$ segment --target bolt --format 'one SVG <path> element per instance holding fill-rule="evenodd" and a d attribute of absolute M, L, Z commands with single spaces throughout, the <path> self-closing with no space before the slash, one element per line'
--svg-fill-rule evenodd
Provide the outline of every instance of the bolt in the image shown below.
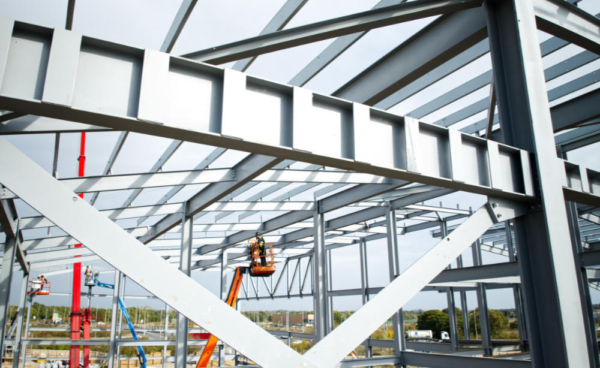
<path fill-rule="evenodd" d="M 492 207 L 495 208 L 499 207 L 498 206 L 498 204 L 496 203 L 492 203 Z"/>
<path fill-rule="evenodd" d="M 501 212 L 500 214 L 499 212 L 497 215 L 497 218 L 501 218 L 502 216 Z"/>
<path fill-rule="evenodd" d="M 72 201 L 75 202 L 77 201 L 77 197 L 76 196 L 72 198 Z"/>

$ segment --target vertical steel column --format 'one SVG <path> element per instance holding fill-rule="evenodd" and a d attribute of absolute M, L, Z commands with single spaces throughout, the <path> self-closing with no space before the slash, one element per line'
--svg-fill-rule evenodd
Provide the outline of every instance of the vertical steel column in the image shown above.
<path fill-rule="evenodd" d="M 183 209 L 181 235 L 182 239 L 181 246 L 180 269 L 185 275 L 190 276 L 191 266 L 191 259 L 193 235 L 193 217 L 187 215 L 187 202 Z M 175 361 L 175 368 L 185 368 L 187 359 L 188 347 L 188 319 L 178 312 L 177 317 L 176 338 Z"/>
<path fill-rule="evenodd" d="M 32 305 L 32 297 L 28 295 L 27 300 L 28 298 L 27 307 L 27 314 L 25 326 L 25 331 L 24 336 L 25 340 L 22 345 L 23 357 L 22 368 L 26 368 L 27 348 L 27 341 L 25 341 L 29 339 L 28 332 L 29 334 L 29 328 L 30 320 Z"/>
<path fill-rule="evenodd" d="M 221 262 L 221 266 L 220 289 L 220 298 L 224 301 L 226 301 L 228 297 L 227 282 L 227 271 L 228 255 L 228 251 L 229 250 L 225 249 L 222 251 Z"/>
<path fill-rule="evenodd" d="M 20 297 L 18 314 L 15 322 L 17 325 L 16 330 L 15 341 L 13 347 L 13 363 L 12 368 L 18 368 L 20 354 L 22 349 L 22 344 L 23 322 L 25 307 L 28 296 L 27 291 L 28 286 L 29 282 L 29 273 L 23 275 Z"/>
<path fill-rule="evenodd" d="M 482 347 L 486 356 L 492 355 L 492 346 L 490 330 L 486 291 L 484 283 L 478 283 L 476 288 L 479 314 L 479 321 L 481 332 Z M 478 240 L 472 247 L 473 255 L 473 262 L 475 266 L 482 266 L 482 259 L 480 241 Z M 474 310 L 474 320 L 475 322 L 477 317 Z M 475 326 L 475 332 L 476 330 L 476 324 Z"/>
<path fill-rule="evenodd" d="M 7 320 L 10 295 L 14 265 L 14 261 L 16 256 L 17 246 L 17 239 L 12 237 L 6 239 L 4 246 L 4 250 L 2 266 L 0 273 L 0 334 L 0 353 L 4 353 L 4 348 Z"/>
<path fill-rule="evenodd" d="M 446 292 L 447 296 L 447 300 L 449 319 L 449 332 L 451 343 L 451 348 L 453 351 L 458 349 L 458 333 L 455 302 L 454 292 L 452 288 L 448 288 Z M 441 221 L 440 224 L 441 237 L 444 238 L 448 235 L 447 224 L 445 221 Z"/>
<path fill-rule="evenodd" d="M 108 368 L 113 368 L 114 366 L 115 355 L 116 347 L 116 339 L 117 323 L 119 304 L 118 300 L 121 287 L 121 272 L 115 269 L 114 284 L 112 303 L 111 312 L 111 323 L 109 339 Z"/>
<path fill-rule="evenodd" d="M 164 331 L 164 335 L 163 340 L 168 340 L 168 323 L 169 317 L 168 319 L 169 313 L 169 305 L 165 303 L 165 314 Z M 163 357 L 162 364 L 162 368 L 166 368 L 166 365 L 167 345 L 163 346 L 163 352 L 162 359 Z"/>
<path fill-rule="evenodd" d="M 541 208 L 532 209 L 530 214 L 514 219 L 522 287 L 526 303 L 527 324 L 533 365 L 537 367 L 590 367 L 596 365 L 596 358 L 586 333 L 586 320 L 580 294 L 580 273 L 575 263 L 562 184 L 562 170 L 557 159 L 541 54 L 533 0 L 492 1 L 486 0 L 486 12 L 494 78 L 498 100 L 498 107 L 504 143 L 534 153 L 537 193 L 542 197 Z M 551 320 L 552 328 L 544 328 Z"/>
<path fill-rule="evenodd" d="M 118 326 L 117 330 L 118 334 L 118 340 L 120 341 L 122 338 L 122 333 L 123 315 L 119 308 L 118 319 Z M 120 298 L 123 302 L 125 300 L 126 288 L 126 277 L 125 275 L 121 273 L 121 280 L 120 284 L 122 285 Z M 117 360 L 116 367 L 119 368 L 121 363 L 120 356 L 120 345 L 117 345 L 116 356 Z"/>
<path fill-rule="evenodd" d="M 524 318 L 523 307 L 522 309 L 523 304 L 522 297 L 521 299 L 520 285 L 516 284 L 512 287 L 513 289 L 513 293 L 517 318 L 519 337 L 521 350 L 524 351 L 525 349 L 526 332 L 526 328 Z M 509 262 L 516 262 L 515 250 L 512 237 L 512 232 L 511 228 L 510 221 L 505 221 L 505 234 L 507 242 L 507 248 L 509 255 Z"/>
<path fill-rule="evenodd" d="M 395 210 L 388 204 L 386 214 L 387 239 L 389 268 L 389 277 L 391 282 L 400 275 L 400 269 L 398 253 L 397 227 Z M 405 350 L 406 346 L 404 335 L 403 314 L 403 310 L 401 309 L 394 314 L 392 319 L 393 323 L 394 339 L 394 348 L 396 356 L 400 356 L 402 351 Z"/>
<path fill-rule="evenodd" d="M 325 254 L 324 219 L 324 215 L 320 210 L 321 202 L 317 200 L 314 218 L 314 258 L 313 275 L 312 279 L 314 291 L 313 292 L 314 313 L 315 343 L 324 338 L 327 324 L 326 317 L 326 301 L 327 295 L 326 288 L 327 282 L 325 273 L 327 267 Z"/>
<path fill-rule="evenodd" d="M 333 289 L 332 282 L 332 265 L 331 250 L 326 250 L 325 254 L 327 259 L 326 264 L 326 269 L 325 276 L 327 281 L 326 286 L 327 284 L 326 292 L 327 296 L 326 300 L 327 314 L 326 319 L 327 323 L 327 327 L 326 334 L 328 334 L 332 331 L 334 327 L 333 308 L 333 298 L 329 295 L 329 291 Z"/>
<path fill-rule="evenodd" d="M 580 291 L 581 303 L 583 310 L 583 315 L 585 320 L 586 336 L 589 345 L 591 349 L 591 359 L 596 367 L 600 366 L 600 360 L 597 336 L 594 316 L 594 312 L 591 299 L 589 283 L 586 268 L 583 266 L 580 255 L 584 250 L 582 245 L 581 236 L 578 219 L 579 219 L 577 204 L 572 202 L 566 202 L 569 221 L 570 231 L 572 238 L 573 251 L 576 255 L 575 260 L 576 269 L 578 270 L 578 276 Z"/>
<path fill-rule="evenodd" d="M 469 331 L 470 328 L 469 323 L 468 307 L 467 302 L 466 291 L 460 291 L 459 293 L 460 297 L 461 305 L 463 320 L 463 327 L 464 337 L 466 340 L 470 340 L 470 336 Z M 463 268 L 463 260 L 461 254 L 457 259 L 457 268 Z"/>
<path fill-rule="evenodd" d="M 361 280 L 361 291 L 362 305 L 364 305 L 369 301 L 368 286 L 368 274 L 367 251 L 365 238 L 360 238 L 359 249 L 360 258 Z M 365 351 L 365 357 L 368 358 L 372 356 L 370 342 L 370 338 L 367 338 L 364 343 Z"/>

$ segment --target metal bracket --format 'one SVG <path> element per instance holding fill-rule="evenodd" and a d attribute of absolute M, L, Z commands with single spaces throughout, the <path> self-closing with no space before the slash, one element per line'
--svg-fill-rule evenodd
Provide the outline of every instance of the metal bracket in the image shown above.
<path fill-rule="evenodd" d="M 508 200 L 498 198 L 488 197 L 488 202 L 486 206 L 495 224 L 496 223 L 503 222 L 527 214 L 530 210 L 529 206 L 516 202 Z"/>

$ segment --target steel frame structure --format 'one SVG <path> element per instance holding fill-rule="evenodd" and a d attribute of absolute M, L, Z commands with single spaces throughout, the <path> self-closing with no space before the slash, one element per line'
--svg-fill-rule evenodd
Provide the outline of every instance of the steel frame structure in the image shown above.
<path fill-rule="evenodd" d="M 109 341 L 88 341 L 89 345 L 109 345 L 108 368 L 119 367 L 119 348 L 134 343 L 122 339 L 116 304 L 120 294 L 126 299 L 125 277 L 146 289 L 150 296 L 178 312 L 175 341 L 159 339 L 134 344 L 176 346 L 175 366 L 181 368 L 191 361 L 186 347 L 204 342 L 188 340 L 188 319 L 201 326 L 246 357 L 264 367 L 439 366 L 502 367 L 506 366 L 589 367 L 600 365 L 589 287 L 599 288 L 600 173 L 566 160 L 568 151 L 600 141 L 598 90 L 573 95 L 599 81 L 598 70 L 546 92 L 546 83 L 597 60 L 600 54 L 600 20 L 564 0 L 382 0 L 369 11 L 294 28 L 283 29 L 308 0 L 288 0 L 259 36 L 182 56 L 169 54 L 197 2 L 184 0 L 159 51 L 143 50 L 71 32 L 76 1 L 69 1 L 66 29 L 52 29 L 0 17 L 0 227 L 5 236 L 0 274 L 0 351 L 12 344 L 17 368 L 25 345 L 79 345 L 81 341 L 29 339 L 29 315 L 23 314 L 30 271 L 102 259 L 115 268 L 114 295 L 93 295 L 112 298 L 113 311 Z M 244 281 L 239 300 L 312 297 L 315 317 L 315 334 L 263 330 L 223 302 L 228 269 L 249 263 L 244 243 L 258 231 L 275 244 L 279 278 Z M 432 16 L 440 16 L 328 97 L 301 87 L 372 29 Z M 456 291 L 464 313 L 468 313 L 466 291 L 476 291 L 482 339 L 459 340 L 456 314 L 450 313 L 450 341 L 439 343 L 404 341 L 402 307 L 421 291 L 445 292 L 450 312 L 454 311 Z M 61 133 L 121 131 L 101 176 L 58 179 L 58 155 Z M 285 85 L 241 73 L 260 55 L 330 38 L 338 38 Z M 513 290 L 521 340 L 512 344 L 523 353 L 507 359 L 493 355 L 504 348 L 490 337 L 486 290 L 500 288 Z M 172 140 L 149 172 L 119 175 L 111 172 L 130 131 Z M 387 110 L 489 53 L 493 68 L 402 116 Z M 1 135 L 56 134 L 52 172 L 45 171 Z M 360 286 L 336 291 L 332 285 L 332 250 L 356 244 L 360 257 Z M 431 228 L 439 243 L 401 273 L 402 254 L 398 251 L 398 236 Z M 390 283 L 384 287 L 369 287 L 368 242 L 386 238 Z M 166 172 L 162 169 L 186 141 L 215 147 L 191 170 Z M 418 204 L 458 191 L 487 195 L 487 204 L 475 211 Z M 11 281 L 20 271 L 24 274 L 15 337 L 7 336 L 7 312 Z M 429 124 L 420 120 L 489 84 L 490 96 Z M 364 306 L 342 324 L 333 328 L 333 298 L 359 295 Z M 190 277 L 193 271 L 220 270 L 220 295 L 214 295 Z M 130 190 L 120 207 L 98 210 L 93 207 L 102 192 Z M 585 50 L 544 70 L 541 59 L 572 43 Z M 315 346 L 302 356 L 278 340 L 277 335 L 315 340 Z M 228 150 L 244 151 L 247 155 L 231 168 L 210 168 Z M 135 199 L 149 188 L 169 188 L 153 205 L 135 206 Z M 392 316 L 395 340 L 372 340 L 369 335 Z M 30 217 L 19 216 L 14 201 L 24 201 L 41 215 Z M 482 250 L 507 257 L 508 263 L 483 264 Z M 394 357 L 372 357 L 372 347 L 394 348 Z M 358 345 L 365 345 L 366 359 L 344 360 Z M 485 110 L 486 118 L 456 129 L 459 124 Z M 32 237 L 29 232 L 42 229 L 65 236 Z M 473 266 L 465 267 L 461 255 L 471 247 Z M 115 221 L 136 218 L 137 226 L 122 228 Z M 172 199 L 195 185 L 197 189 L 186 200 Z M 537 29 L 555 36 L 540 44 Z M 312 192 L 312 201 L 294 201 L 295 196 Z M 311 139 L 315 131 L 329 142 L 326 146 Z M 231 70 L 210 65 L 236 61 Z M 463 315 L 464 331 L 469 331 L 468 314 Z M 456 353 L 459 347 L 476 346 L 465 353 Z M 567 100 L 551 107 L 550 101 Z"/>

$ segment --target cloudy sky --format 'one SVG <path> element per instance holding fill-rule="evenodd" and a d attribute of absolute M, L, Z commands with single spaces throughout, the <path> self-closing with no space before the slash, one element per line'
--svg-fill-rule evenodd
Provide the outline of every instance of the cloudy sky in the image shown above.
<path fill-rule="evenodd" d="M 179 7 L 181 1 L 137 0 L 107 0 L 101 1 L 77 0 L 73 30 L 86 35 L 142 48 L 159 49 Z M 172 52 L 178 55 L 207 48 L 257 35 L 286 0 L 235 0 L 211 1 L 199 0 Z M 358 73 L 432 21 L 434 17 L 372 30 L 304 87 L 323 93 L 330 94 Z M 286 83 L 332 41 L 328 40 L 270 54 L 259 57 L 249 69 L 248 74 Z M 0 16 L 54 28 L 64 28 L 67 0 L 0 0 Z M 112 170 L 114 174 L 148 171 L 171 141 L 163 138 L 131 134 Z M 490 58 L 486 55 L 391 109 L 394 113 L 405 114 L 491 68 Z M 286 27 L 294 27 L 370 9 L 378 0 L 310 0 Z M 357 288 L 360 284 L 357 245 L 333 250 L 333 289 Z M 46 170 L 51 171 L 54 145 L 54 135 L 12 136 L 8 139 Z M 108 132 L 88 134 L 86 175 L 100 175 L 119 133 Z M 399 238 L 402 271 L 407 268 L 436 243 L 429 231 L 407 234 Z M 384 286 L 388 281 L 386 241 L 369 242 L 369 270 L 370 286 Z M 61 134 L 58 171 L 61 178 L 76 176 L 79 134 Z M 210 147 L 185 143 L 165 166 L 164 170 L 185 170 L 194 166 L 210 151 Z M 283 300 L 256 302 L 243 302 L 242 309 L 312 309 L 312 298 L 300 300 Z M 487 86 L 425 117 L 423 121 L 432 122 L 489 95 Z M 430 204 L 476 209 L 485 201 L 484 197 L 460 193 L 433 200 Z M 446 295 L 434 292 L 420 293 L 405 309 L 446 308 Z M 600 163 L 594 154 L 599 147 L 595 145 L 570 154 L 569 159 L 600 171 Z M 510 290 L 488 291 L 490 308 L 509 308 L 514 307 Z M 547 84 L 549 90 L 600 67 L 598 60 Z M 544 58 L 545 67 L 549 67 L 581 51 L 577 46 L 569 46 Z M 193 277 L 216 294 L 219 286 L 217 272 L 194 272 Z M 106 208 L 126 200 L 128 192 L 100 195 L 97 207 Z M 334 299 L 334 309 L 351 310 L 360 307 L 360 297 L 342 297 Z M 69 292 L 72 276 L 64 274 L 52 278 L 54 292 Z M 151 204 L 163 195 L 164 190 L 145 190 L 133 205 Z M 228 167 L 244 157 L 243 153 L 231 152 L 210 167 Z M 579 6 L 593 14 L 600 12 L 600 1 L 584 0 Z M 40 303 L 70 305 L 70 298 L 50 296 Z M 161 308 L 163 303 L 131 300 L 127 304 Z M 484 263 L 504 262 L 504 258 L 484 252 Z M 461 127 L 486 117 L 484 111 L 456 125 Z M 128 294 L 144 294 L 142 289 L 129 283 Z M 94 306 L 109 307 L 108 298 L 94 300 Z M 35 212 L 20 204 L 20 214 L 25 217 Z M 468 294 L 470 310 L 476 306 L 474 291 Z M 308 192 L 294 200 L 312 200 L 312 192 Z M 465 266 L 471 265 L 470 251 L 465 254 Z M 110 269 L 104 262 L 95 262 L 99 269 Z M 592 290 L 594 301 L 600 301 L 600 293 Z M 103 281 L 112 282 L 113 274 L 106 274 Z M 586 88 L 583 92 L 600 87 L 596 84 Z M 190 188 L 180 199 L 193 194 Z M 540 32 L 540 41 L 550 37 Z M 552 104 L 556 104 L 574 96 L 568 96 Z M 19 289 L 16 279 L 13 290 Z M 10 302 L 17 302 L 14 296 Z"/>

